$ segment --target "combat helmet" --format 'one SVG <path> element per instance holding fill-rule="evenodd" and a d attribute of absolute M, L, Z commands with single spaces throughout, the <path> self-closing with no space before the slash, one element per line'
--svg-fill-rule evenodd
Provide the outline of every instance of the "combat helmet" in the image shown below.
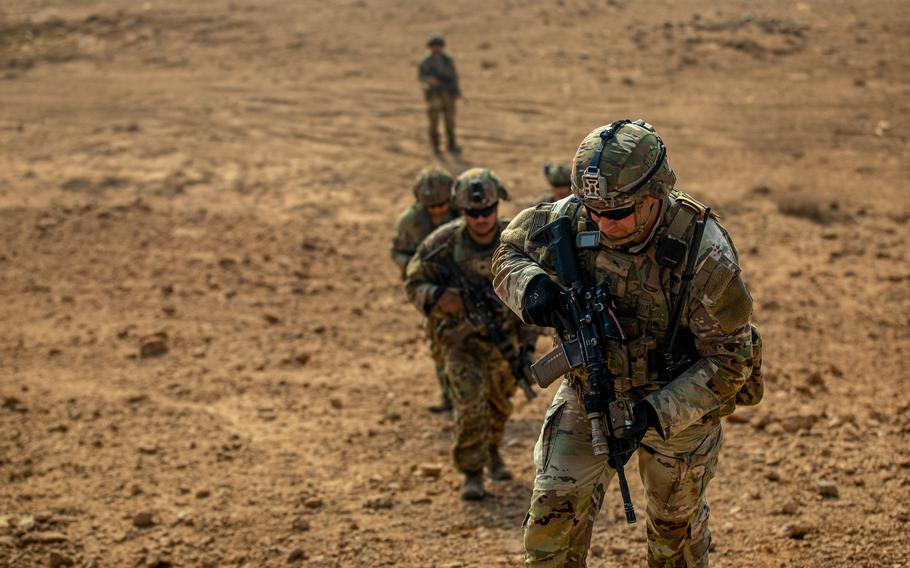
<path fill-rule="evenodd" d="M 420 172 L 413 188 L 415 199 L 425 207 L 433 207 L 442 205 L 449 202 L 453 178 L 451 174 L 445 169 L 435 166 L 431 166 L 425 168 Z"/>
<path fill-rule="evenodd" d="M 428 48 L 432 46 L 437 45 L 441 47 L 445 47 L 445 41 L 444 37 L 440 34 L 433 34 L 428 37 L 426 44 Z"/>
<path fill-rule="evenodd" d="M 547 180 L 551 186 L 558 187 L 569 187 L 571 184 L 571 169 L 567 164 L 560 162 L 561 163 L 552 164 L 548 162 L 544 167 L 544 173 Z"/>
<path fill-rule="evenodd" d="M 500 199 L 509 200 L 509 194 L 499 178 L 492 170 L 485 168 L 471 168 L 459 175 L 452 188 L 452 207 L 461 210 L 467 210 L 471 209 L 478 210 L 486 209 L 496 205 Z"/>
<path fill-rule="evenodd" d="M 630 212 L 634 209 L 638 229 L 624 239 L 609 239 L 608 246 L 619 246 L 637 240 L 644 230 L 646 220 L 641 206 L 646 196 L 654 196 L 666 203 L 676 182 L 676 177 L 666 158 L 666 147 L 652 126 L 642 120 L 621 120 L 592 130 L 582 141 L 574 157 L 571 185 L 572 193 L 589 210 L 609 215 L 609 211 Z"/>

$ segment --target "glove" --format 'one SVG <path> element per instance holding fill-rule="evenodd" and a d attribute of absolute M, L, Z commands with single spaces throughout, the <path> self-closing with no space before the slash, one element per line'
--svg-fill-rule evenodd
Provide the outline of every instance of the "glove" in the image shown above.
<path fill-rule="evenodd" d="M 637 445 L 651 427 L 659 427 L 659 421 L 657 417 L 655 409 L 648 402 L 640 402 L 633 407 L 633 424 L 625 432 L 624 440 Z"/>
<path fill-rule="evenodd" d="M 566 319 L 560 296 L 561 288 L 546 275 L 537 275 L 528 285 L 523 300 L 523 307 L 527 323 L 543 327 L 553 327 L 560 331 L 564 326 L 560 317 Z"/>
<path fill-rule="evenodd" d="M 459 294 L 450 288 L 446 288 L 439 297 L 436 302 L 436 306 L 444 313 L 457 316 L 462 314 L 464 310 L 463 302 Z"/>

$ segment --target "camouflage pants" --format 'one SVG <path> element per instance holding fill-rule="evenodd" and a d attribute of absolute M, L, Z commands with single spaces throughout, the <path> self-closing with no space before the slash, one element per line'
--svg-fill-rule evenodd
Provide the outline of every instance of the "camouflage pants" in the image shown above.
<path fill-rule="evenodd" d="M 442 399 L 446 397 L 445 362 L 443 350 L 438 337 L 434 331 L 434 327 L 428 322 L 425 322 L 427 334 L 427 338 L 437 380 L 439 385 Z"/>
<path fill-rule="evenodd" d="M 490 447 L 498 446 L 502 439 L 506 422 L 513 409 L 511 399 L 516 389 L 516 383 L 506 362 L 495 348 L 488 344 L 472 341 L 461 346 L 456 350 L 445 350 L 445 373 L 448 391 L 454 407 L 455 435 L 453 454 L 455 466 L 461 472 L 475 472 L 481 470 L 487 461 Z"/>
<path fill-rule="evenodd" d="M 530 509 L 525 522 L 524 540 L 527 567 L 584 567 L 595 520 L 615 472 L 607 466 L 605 456 L 595 456 L 592 451 L 590 424 L 582 412 L 575 391 L 564 382 L 548 411 L 535 450 L 536 475 Z M 648 564 L 653 567 L 707 567 L 710 536 L 708 525 L 709 510 L 705 495 L 707 485 L 714 475 L 723 437 L 721 427 L 715 424 L 696 424 L 666 442 L 650 429 L 638 451 L 639 472 L 645 488 L 647 508 Z M 611 498 L 620 498 L 618 490 Z"/>
<path fill-rule="evenodd" d="M 444 117 L 444 123 L 448 145 L 451 147 L 455 145 L 455 99 L 447 93 L 431 95 L 427 100 L 429 123 L 429 137 L 434 147 L 439 147 L 440 141 L 438 129 L 440 116 Z"/>

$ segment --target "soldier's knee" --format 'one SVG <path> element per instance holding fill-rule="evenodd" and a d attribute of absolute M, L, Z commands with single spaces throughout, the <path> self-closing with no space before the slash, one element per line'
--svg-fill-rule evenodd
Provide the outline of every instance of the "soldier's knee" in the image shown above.
<path fill-rule="evenodd" d="M 530 509 L 525 520 L 524 541 L 525 549 L 529 558 L 542 559 L 550 558 L 561 552 L 564 554 L 568 547 L 570 529 L 576 524 L 577 496 L 563 491 L 535 490 L 533 494 Z"/>

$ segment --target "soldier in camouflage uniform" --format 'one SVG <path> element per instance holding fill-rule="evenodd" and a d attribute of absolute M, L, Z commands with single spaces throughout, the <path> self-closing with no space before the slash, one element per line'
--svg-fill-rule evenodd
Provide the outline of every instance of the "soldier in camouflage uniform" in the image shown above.
<path fill-rule="evenodd" d="M 617 396 L 634 404 L 627 440 L 638 455 L 639 470 L 646 492 L 649 567 L 707 566 L 710 537 L 705 489 L 714 475 L 723 439 L 720 417 L 731 413 L 737 404 L 756 404 L 761 397 L 760 337 L 750 323 L 752 300 L 739 271 L 737 251 L 725 229 L 698 202 L 675 188 L 676 177 L 666 159 L 666 149 L 653 128 L 643 121 L 620 121 L 594 130 L 581 142 L 572 168 L 572 197 L 522 211 L 503 233 L 493 264 L 495 290 L 502 300 L 528 323 L 558 327 L 565 315 L 548 248 L 528 238 L 532 232 L 561 216 L 568 216 L 576 230 L 599 231 L 600 242 L 577 253 L 586 280 L 605 284 L 615 299 L 614 310 L 627 339 L 623 342 L 607 341 L 602 350 Z M 593 455 L 592 432 L 582 398 L 588 387 L 583 366 L 567 374 L 546 415 L 535 451 L 536 475 L 530 509 L 525 522 L 526 565 L 535 567 L 584 566 L 593 524 L 614 473 L 604 455 Z M 704 222 L 704 233 L 698 250 L 695 276 L 681 314 L 679 342 L 691 361 L 674 377 L 661 372 L 662 351 L 678 292 L 697 220 Z"/>
<path fill-rule="evenodd" d="M 570 195 L 571 193 L 571 169 L 566 163 L 560 163 L 552 164 L 548 162 L 544 167 L 544 173 L 546 178 L 550 185 L 550 190 L 535 200 L 535 203 L 553 203 Z"/>
<path fill-rule="evenodd" d="M 392 258 L 399 267 L 403 278 L 408 263 L 425 237 L 439 226 L 457 217 L 459 213 L 450 207 L 450 196 L 453 179 L 449 172 L 440 167 L 427 167 L 420 172 L 413 188 L 415 203 L 409 206 L 399 217 L 396 222 L 391 252 Z M 441 349 L 431 326 L 427 326 L 429 344 L 441 393 L 441 403 L 429 406 L 429 410 L 435 413 L 446 412 L 452 409 L 450 398 L 446 392 L 443 361 Z"/>
<path fill-rule="evenodd" d="M 453 455 L 456 468 L 466 475 L 460 496 L 467 500 L 481 499 L 485 495 L 482 471 L 486 464 L 493 479 L 503 480 L 512 478 L 498 451 L 507 420 L 512 410 L 511 399 L 516 389 L 516 383 L 508 364 L 486 334 L 468 319 L 460 290 L 453 287 L 452 270 L 459 270 L 468 281 L 487 294 L 497 307 L 496 320 L 505 333 L 513 338 L 518 346 L 521 321 L 498 300 L 492 290 L 490 264 L 501 233 L 509 221 L 498 218 L 498 201 L 509 197 L 498 177 L 489 169 L 473 168 L 460 175 L 453 188 L 452 204 L 465 215 L 440 227 L 423 241 L 407 267 L 406 286 L 409 297 L 427 316 L 439 337 L 443 352 L 448 390 L 453 402 L 456 427 Z"/>
<path fill-rule="evenodd" d="M 460 153 L 460 147 L 456 144 L 455 129 L 455 117 L 456 101 L 461 95 L 458 76 L 452 58 L 444 51 L 445 41 L 441 35 L 432 35 L 427 42 L 428 52 L 418 64 L 418 78 L 424 91 L 429 116 L 429 137 L 435 154 L 439 154 L 440 139 L 438 129 L 440 115 L 444 116 L 444 121 L 447 140 L 447 149 L 453 153 Z"/>

